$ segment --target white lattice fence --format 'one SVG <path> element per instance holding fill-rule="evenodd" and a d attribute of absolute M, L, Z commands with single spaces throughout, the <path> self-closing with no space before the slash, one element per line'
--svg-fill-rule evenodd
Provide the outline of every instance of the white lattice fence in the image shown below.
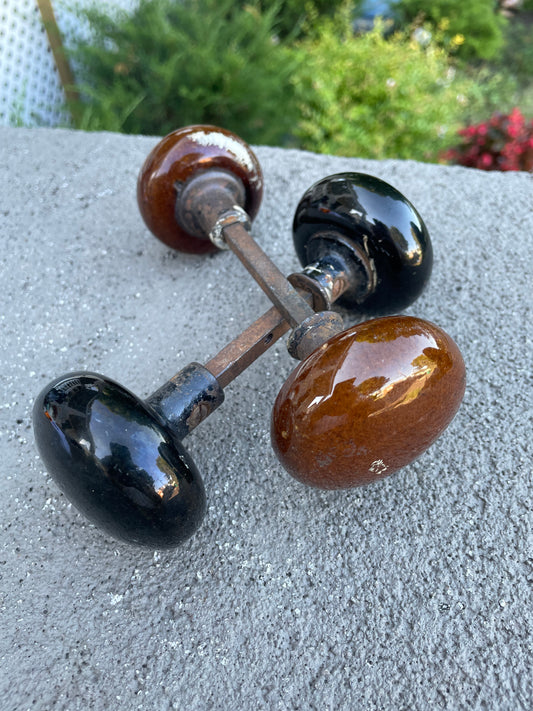
<path fill-rule="evenodd" d="M 0 0 L 0 125 L 52 126 L 69 124 L 70 117 L 63 109 L 65 97 L 50 45 L 36 0 Z M 66 40 L 82 30 L 79 19 L 71 9 L 73 3 L 62 0 L 54 0 L 52 5 L 60 32 Z M 137 0 L 100 0 L 97 4 L 99 8 L 117 8 L 132 9 Z M 93 5 L 90 0 L 78 1 L 79 6 Z"/>

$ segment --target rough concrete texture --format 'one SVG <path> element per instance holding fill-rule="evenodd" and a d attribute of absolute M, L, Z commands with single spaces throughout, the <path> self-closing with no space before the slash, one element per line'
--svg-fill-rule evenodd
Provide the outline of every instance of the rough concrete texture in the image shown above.
<path fill-rule="evenodd" d="M 425 710 L 430 709 L 530 709 L 532 694 L 531 580 L 531 336 L 533 196 L 531 175 L 490 173 L 411 162 L 345 159 L 270 148 L 256 149 L 266 175 L 266 196 L 253 232 L 286 274 L 298 268 L 289 230 L 295 205 L 305 189 L 321 176 L 342 170 L 366 170 L 392 183 L 413 201 L 427 222 L 434 244 L 435 262 L 431 285 L 409 312 L 436 322 L 454 336 L 465 356 L 469 384 L 462 408 L 445 435 L 415 463 L 382 483 L 342 493 L 310 490 L 284 474 L 269 446 L 269 408 L 293 365 L 281 342 L 228 388 L 225 405 L 190 436 L 187 445 L 205 479 L 209 502 L 206 520 L 196 536 L 175 552 L 147 552 L 114 542 L 86 523 L 59 492 L 36 454 L 30 421 L 32 400 L 47 381 L 68 370 L 88 369 L 106 373 L 144 397 L 191 360 L 205 361 L 267 308 L 266 299 L 229 252 L 206 258 L 176 254 L 149 235 L 136 209 L 135 186 L 138 169 L 157 139 L 53 130 L 1 129 L 1 270 L 1 562 L 0 708 L 4 711 L 31 709 L 303 709 Z"/>

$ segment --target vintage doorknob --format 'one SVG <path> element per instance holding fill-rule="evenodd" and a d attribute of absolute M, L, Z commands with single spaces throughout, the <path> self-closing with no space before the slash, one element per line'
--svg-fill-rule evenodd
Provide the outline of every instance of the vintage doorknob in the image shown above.
<path fill-rule="evenodd" d="M 457 346 L 440 328 L 418 318 L 396 316 L 371 320 L 345 331 L 341 316 L 331 308 L 337 303 L 361 315 L 394 313 L 416 300 L 428 280 L 432 263 L 431 243 L 425 225 L 411 203 L 387 183 L 366 174 L 346 173 L 327 177 L 310 188 L 299 203 L 294 220 L 294 243 L 304 270 L 286 279 L 250 235 L 251 223 L 259 207 L 262 191 L 261 167 L 251 149 L 233 133 L 208 126 L 193 126 L 174 132 L 162 140 L 148 156 L 138 179 L 138 204 L 146 224 L 160 240 L 181 251 L 199 253 L 230 248 L 273 302 L 273 306 L 204 365 L 191 362 L 144 400 L 107 377 L 93 373 L 69 373 L 54 380 L 39 394 L 34 406 L 34 436 L 43 461 L 63 492 L 89 519 L 119 540 L 155 548 L 176 547 L 199 527 L 206 507 L 202 480 L 181 440 L 223 402 L 225 387 L 289 330 L 288 350 L 300 363 L 280 390 L 272 415 L 272 443 L 281 462 L 293 476 L 316 487 L 339 488 L 365 483 L 391 473 L 422 453 L 450 422 L 460 403 L 464 389 L 464 365 Z"/>
<path fill-rule="evenodd" d="M 329 489 L 346 488 L 369 483 L 393 473 L 419 456 L 439 437 L 458 411 L 465 389 L 465 368 L 460 352 L 453 340 L 441 329 L 429 322 L 409 316 L 390 316 L 364 322 L 337 335 L 317 349 L 294 369 L 280 390 L 273 408 L 271 433 L 273 447 L 284 468 L 297 479 L 309 485 Z"/>

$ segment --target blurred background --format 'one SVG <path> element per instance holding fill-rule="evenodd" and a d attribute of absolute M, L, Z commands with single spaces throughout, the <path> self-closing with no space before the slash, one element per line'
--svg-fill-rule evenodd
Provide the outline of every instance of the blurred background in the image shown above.
<path fill-rule="evenodd" d="M 211 123 L 233 130 L 250 143 L 290 147 L 338 155 L 454 163 L 489 170 L 533 170 L 533 0 L 357 0 L 338 2 L 332 0 L 125 0 L 0 0 L 0 124 L 15 126 L 53 126 L 159 135 L 190 123 Z"/>

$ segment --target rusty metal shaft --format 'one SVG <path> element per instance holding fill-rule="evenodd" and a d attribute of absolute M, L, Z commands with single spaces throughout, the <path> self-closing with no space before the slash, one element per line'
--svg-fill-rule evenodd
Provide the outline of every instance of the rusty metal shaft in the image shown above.
<path fill-rule="evenodd" d="M 287 280 L 283 274 L 254 240 L 249 231 L 250 221 L 243 208 L 245 201 L 245 194 L 242 182 L 234 175 L 225 170 L 212 169 L 193 175 L 187 183 L 179 188 L 176 206 L 176 217 L 180 225 L 199 238 L 210 238 L 217 246 L 231 249 L 236 255 L 293 329 L 314 314 L 314 310 Z"/>
<path fill-rule="evenodd" d="M 289 324 L 275 307 L 272 307 L 237 337 L 228 344 L 205 364 L 205 368 L 217 379 L 223 389 L 264 353 L 290 329 Z"/>
<path fill-rule="evenodd" d="M 294 328 L 315 313 L 311 305 L 292 285 L 251 236 L 249 232 L 241 222 L 235 222 L 222 229 L 225 241 L 232 251 L 236 255 L 290 326 Z"/>
<path fill-rule="evenodd" d="M 194 176 L 178 189 L 178 198 L 176 204 L 176 217 L 181 226 L 200 238 L 210 237 L 218 247 L 231 249 L 269 298 L 275 306 L 265 313 L 205 364 L 205 368 L 216 378 L 221 388 L 225 387 L 292 327 L 293 333 L 289 342 L 289 351 L 295 358 L 304 358 L 317 346 L 342 329 L 342 319 L 337 314 L 327 311 L 317 314 L 312 306 L 316 299 L 305 283 L 295 288 L 251 236 L 249 219 L 243 209 L 244 193 L 242 183 L 232 174 L 224 170 L 207 170 Z M 344 275 L 339 272 L 336 282 L 338 288 L 332 290 L 336 299 L 344 289 Z"/>

